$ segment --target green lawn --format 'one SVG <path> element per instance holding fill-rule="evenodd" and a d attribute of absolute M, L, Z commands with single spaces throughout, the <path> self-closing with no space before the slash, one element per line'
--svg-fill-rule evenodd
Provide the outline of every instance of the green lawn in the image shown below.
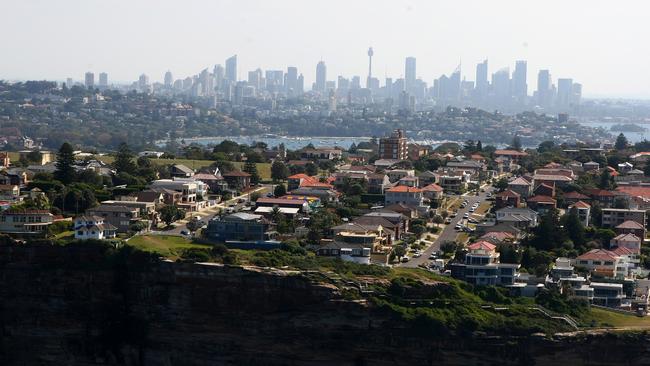
<path fill-rule="evenodd" d="M 173 259 L 178 258 L 180 251 L 189 248 L 212 248 L 209 245 L 197 244 L 183 237 L 167 235 L 140 235 L 134 237 L 127 242 L 127 244 L 142 250 L 157 253 L 168 258 Z"/>
<path fill-rule="evenodd" d="M 585 326 L 604 327 L 627 328 L 650 328 L 650 316 L 640 317 L 633 315 L 628 315 L 616 312 L 598 308 L 592 308 L 590 313 L 583 322 Z"/>
<path fill-rule="evenodd" d="M 160 159 L 150 158 L 152 164 L 158 165 L 181 164 L 195 170 L 210 166 L 215 161 L 211 160 L 176 159 Z M 263 180 L 271 180 L 271 163 L 257 163 L 258 172 Z M 99 156 L 98 159 L 109 164 L 114 161 L 114 156 Z M 233 162 L 234 166 L 241 170 L 244 164 L 243 162 Z"/>

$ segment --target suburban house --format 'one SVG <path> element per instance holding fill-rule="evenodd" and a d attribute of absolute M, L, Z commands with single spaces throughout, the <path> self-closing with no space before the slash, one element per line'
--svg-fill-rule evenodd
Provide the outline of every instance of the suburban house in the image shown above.
<path fill-rule="evenodd" d="M 385 190 L 391 187 L 392 185 L 387 175 L 385 174 L 372 173 L 367 176 L 368 181 L 367 185 L 367 189 L 368 193 L 375 194 L 384 194 Z"/>
<path fill-rule="evenodd" d="M 392 169 L 394 170 L 390 170 L 386 171 L 386 175 L 387 174 L 390 181 L 390 182 L 394 183 L 405 177 L 414 177 L 415 175 L 415 170 L 409 169 Z"/>
<path fill-rule="evenodd" d="M 527 206 L 540 214 L 544 213 L 550 209 L 556 208 L 556 200 L 548 196 L 536 195 L 527 199 Z"/>
<path fill-rule="evenodd" d="M 642 210 L 621 209 L 611 208 L 602 208 L 602 226 L 609 228 L 614 228 L 618 226 L 626 221 L 633 221 L 639 224 L 644 227 L 646 223 L 646 211 Z"/>
<path fill-rule="evenodd" d="M 188 167 L 182 164 L 175 164 L 170 167 L 170 175 L 173 177 L 185 178 L 189 178 L 193 176 L 194 175 L 194 171 Z"/>
<path fill-rule="evenodd" d="M 117 228 L 109 223 L 105 223 L 105 218 L 98 216 L 87 216 L 79 216 L 74 219 L 74 235 L 75 239 L 85 240 L 88 239 L 95 239 L 102 240 L 116 237 Z"/>
<path fill-rule="evenodd" d="M 102 204 L 98 206 L 87 210 L 86 213 L 87 216 L 96 216 L 104 218 L 104 222 L 116 227 L 117 232 L 121 233 L 129 231 L 130 225 L 140 220 L 140 209 L 136 207 L 129 207 L 117 205 L 112 205 Z"/>
<path fill-rule="evenodd" d="M 444 198 L 443 189 L 442 187 L 434 183 L 428 185 L 421 188 L 423 192 L 423 196 L 431 202 L 437 205 L 441 205 L 440 204 Z"/>
<path fill-rule="evenodd" d="M 296 209 L 296 213 L 307 213 L 311 211 L 312 207 L 310 204 L 311 200 L 306 198 L 302 199 L 276 198 L 268 197 L 261 197 L 255 202 L 256 206 L 256 212 L 263 207 L 271 208 L 275 207 L 282 208 L 291 208 Z M 264 212 L 267 210 L 263 209 L 258 212 Z"/>
<path fill-rule="evenodd" d="M 53 223 L 54 216 L 47 210 L 31 210 L 33 209 L 23 210 L 9 209 L 4 211 L 0 215 L 0 232 L 13 235 L 22 236 L 47 236 L 47 227 Z"/>
<path fill-rule="evenodd" d="M 503 158 L 510 161 L 514 161 L 516 162 L 523 157 L 528 156 L 527 152 L 523 152 L 516 150 L 501 150 L 497 149 L 494 154 L 498 158 Z"/>
<path fill-rule="evenodd" d="M 506 223 L 511 225 L 517 228 L 529 228 L 537 226 L 538 220 L 538 213 L 528 208 L 524 208 L 506 207 L 508 208 L 503 208 L 496 211 L 496 220 L 497 224 Z"/>
<path fill-rule="evenodd" d="M 452 172 L 448 171 L 440 175 L 439 180 L 439 184 L 446 192 L 461 193 L 465 191 L 470 180 L 470 175 L 463 171 L 457 172 Z"/>
<path fill-rule="evenodd" d="M 216 193 L 220 193 L 227 189 L 228 185 L 224 179 L 221 175 L 217 175 L 210 173 L 198 173 L 191 176 L 194 180 L 203 182 L 208 186 L 209 192 Z"/>
<path fill-rule="evenodd" d="M 8 184 L 10 185 L 0 185 L 0 199 L 3 200 L 7 200 L 14 201 L 19 199 L 20 197 L 20 188 L 18 185 L 14 185 Z"/>
<path fill-rule="evenodd" d="M 431 171 L 425 171 L 418 175 L 419 181 L 421 186 L 425 186 L 433 183 L 437 183 L 439 180 L 439 174 Z"/>
<path fill-rule="evenodd" d="M 451 265 L 451 273 L 452 277 L 464 280 L 471 284 L 478 285 L 494 285 L 509 286 L 514 285 L 519 275 L 518 271 L 520 264 L 512 264 L 500 263 L 499 259 L 500 255 L 496 250 L 496 246 L 490 242 L 484 241 L 480 241 L 470 245 L 468 248 L 469 252 L 465 255 L 465 259 L 464 263 L 455 263 Z"/>
<path fill-rule="evenodd" d="M 521 197 L 525 198 L 529 197 L 532 193 L 532 183 L 523 177 L 519 177 L 508 183 L 508 190 L 518 193 Z"/>
<path fill-rule="evenodd" d="M 332 241 L 323 244 L 316 249 L 316 256 L 337 257 L 342 260 L 362 264 L 371 264 L 371 256 L 372 250 L 370 246 L 366 244 L 356 243 L 350 243 L 332 240 Z"/>
<path fill-rule="evenodd" d="M 625 234 L 620 234 L 610 240 L 610 248 L 614 248 L 623 247 L 628 249 L 632 251 L 637 254 L 640 254 L 641 249 L 642 239 L 634 234 L 630 233 L 623 233 Z"/>
<path fill-rule="evenodd" d="M 423 202 L 423 190 L 419 188 L 414 187 L 402 186 L 397 186 L 386 190 L 385 195 L 385 204 L 388 205 L 397 203 L 401 203 L 412 206 L 417 207 L 422 206 Z"/>
<path fill-rule="evenodd" d="M 603 249 L 593 249 L 579 256 L 573 260 L 573 265 L 584 267 L 592 273 L 594 273 L 604 277 L 615 278 L 627 278 L 629 263 L 616 253 L 615 252 Z"/>
<path fill-rule="evenodd" d="M 580 201 L 586 202 L 586 201 L 590 200 L 590 197 L 580 193 L 576 191 L 572 191 L 563 194 L 563 197 L 565 205 L 569 206 L 574 204 Z"/>
<path fill-rule="evenodd" d="M 495 196 L 495 208 L 500 209 L 498 208 L 511 207 L 518 207 L 521 202 L 521 196 L 520 194 L 509 189 L 506 189 L 505 191 L 497 193 Z"/>
<path fill-rule="evenodd" d="M 641 238 L 645 238 L 646 232 L 645 226 L 636 221 L 628 220 L 618 225 L 614 228 L 615 232 L 619 234 L 627 233 L 631 233 Z"/>
<path fill-rule="evenodd" d="M 272 227 L 271 222 L 266 219 L 261 215 L 251 214 L 249 213 L 239 212 L 224 216 L 215 218 L 209 221 L 204 233 L 207 238 L 221 242 L 237 241 L 250 242 L 260 242 L 272 240 L 276 234 Z"/>
<path fill-rule="evenodd" d="M 320 147 L 318 148 L 305 148 L 300 151 L 301 159 L 306 160 L 314 160 L 321 161 L 341 159 L 343 151 L 337 148 L 332 148 Z"/>
<path fill-rule="evenodd" d="M 235 170 L 228 173 L 222 175 L 225 180 L 228 184 L 229 188 L 234 190 L 241 191 L 249 188 L 251 184 L 251 175 L 245 172 L 237 171 Z"/>

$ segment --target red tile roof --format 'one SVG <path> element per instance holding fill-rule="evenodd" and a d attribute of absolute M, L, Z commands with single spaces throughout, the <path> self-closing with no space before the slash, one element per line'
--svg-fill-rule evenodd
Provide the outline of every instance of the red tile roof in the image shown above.
<path fill-rule="evenodd" d="M 591 206 L 583 201 L 579 201 L 569 207 L 584 208 L 590 208 Z"/>
<path fill-rule="evenodd" d="M 582 255 L 577 257 L 578 260 L 592 260 L 609 261 L 613 261 L 617 259 L 617 255 L 610 251 L 602 249 L 594 249 Z"/>
<path fill-rule="evenodd" d="M 504 191 L 496 194 L 497 199 L 498 198 L 509 197 L 514 197 L 519 198 L 520 196 L 520 194 L 509 189 L 508 189 Z"/>
<path fill-rule="evenodd" d="M 434 183 L 432 183 L 422 188 L 423 191 L 427 191 L 442 192 L 443 190 L 444 189 L 440 186 Z"/>
<path fill-rule="evenodd" d="M 646 199 L 650 199 L 650 186 L 620 186 L 616 188 L 616 191 L 625 193 L 632 196 L 642 197 Z"/>
<path fill-rule="evenodd" d="M 556 200 L 550 197 L 541 195 L 537 195 L 527 199 L 527 202 L 542 203 L 550 203 L 555 204 L 556 202 Z"/>
<path fill-rule="evenodd" d="M 580 200 L 589 199 L 589 197 L 576 191 L 571 191 L 573 192 L 568 192 L 564 194 L 564 198 L 567 199 L 575 199 Z"/>
<path fill-rule="evenodd" d="M 495 155 L 500 156 L 498 155 L 513 156 L 526 156 L 529 155 L 525 152 L 523 152 L 515 150 L 495 150 Z"/>
<path fill-rule="evenodd" d="M 496 246 L 493 244 L 483 240 L 471 244 L 468 248 L 470 250 L 483 250 L 492 251 L 496 249 Z"/>
<path fill-rule="evenodd" d="M 387 190 L 387 192 L 396 193 L 418 193 L 422 192 L 422 189 L 414 187 L 402 186 L 397 186 Z"/>
<path fill-rule="evenodd" d="M 635 221 L 629 220 L 627 220 L 615 227 L 617 229 L 630 229 L 643 230 L 644 226 L 639 223 Z"/>

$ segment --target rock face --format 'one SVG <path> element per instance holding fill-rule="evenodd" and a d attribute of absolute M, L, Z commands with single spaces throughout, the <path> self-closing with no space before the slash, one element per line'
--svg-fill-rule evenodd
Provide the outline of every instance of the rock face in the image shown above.
<path fill-rule="evenodd" d="M 177 263 L 114 258 L 108 263 L 98 248 L 0 245 L 0 365 L 378 365 L 557 364 L 650 364 L 650 353 L 645 335 L 623 336 L 603 335 L 566 337 L 550 340 L 534 337 L 515 339 L 468 337 L 419 339 L 388 315 L 362 302 L 346 300 L 336 287 L 317 280 L 312 276 L 294 272 L 200 264 Z"/>

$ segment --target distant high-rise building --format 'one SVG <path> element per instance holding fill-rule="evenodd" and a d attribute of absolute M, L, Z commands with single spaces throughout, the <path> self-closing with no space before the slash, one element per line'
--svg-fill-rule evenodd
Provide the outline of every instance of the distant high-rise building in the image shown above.
<path fill-rule="evenodd" d="M 149 77 L 145 74 L 141 74 L 138 80 L 138 88 L 141 92 L 145 92 L 149 91 L 149 85 L 150 85 L 149 81 Z"/>
<path fill-rule="evenodd" d="M 372 58 L 374 54 L 373 48 L 371 47 L 370 47 L 367 52 L 369 59 L 369 68 L 366 86 L 366 88 L 371 89 L 372 71 Z"/>
<path fill-rule="evenodd" d="M 392 78 L 387 77 L 386 79 L 385 77 L 385 84 L 384 97 L 389 98 L 392 96 L 392 92 L 393 84 Z"/>
<path fill-rule="evenodd" d="M 406 91 L 411 92 L 414 85 L 415 85 L 416 75 L 416 57 L 407 57 L 405 60 L 405 75 L 404 73 L 405 87 Z"/>
<path fill-rule="evenodd" d="M 290 96 L 295 96 L 298 92 L 298 71 L 296 67 L 289 66 L 291 67 L 287 67 L 287 71 L 285 76 L 286 78 L 285 82 L 286 94 Z"/>
<path fill-rule="evenodd" d="M 108 74 L 105 72 L 103 72 L 99 74 L 99 86 L 102 87 L 107 87 L 108 85 Z"/>
<path fill-rule="evenodd" d="M 477 64 L 476 69 L 476 91 L 479 99 L 483 100 L 487 97 L 489 85 L 488 78 L 488 61 L 487 59 L 482 62 Z"/>
<path fill-rule="evenodd" d="M 326 89 L 326 66 L 324 61 L 320 61 L 317 65 L 316 70 L 316 75 L 315 90 L 321 93 L 324 93 Z"/>
<path fill-rule="evenodd" d="M 86 72 L 85 75 L 85 84 L 86 88 L 90 88 L 94 87 L 94 73 L 92 72 Z"/>
<path fill-rule="evenodd" d="M 337 109 L 337 100 L 336 93 L 334 89 L 330 89 L 328 93 L 328 111 L 333 112 L 335 112 Z"/>
<path fill-rule="evenodd" d="M 164 76 L 164 86 L 167 88 L 171 88 L 172 86 L 173 80 L 173 76 L 171 72 L 172 71 L 167 71 Z"/>
<path fill-rule="evenodd" d="M 262 82 L 262 70 L 258 68 L 257 70 L 251 71 L 248 72 L 248 84 L 253 87 L 254 87 L 256 92 L 258 92 L 261 90 Z"/>
<path fill-rule="evenodd" d="M 223 66 L 219 64 L 216 64 L 213 69 L 214 83 L 215 87 L 220 90 L 223 88 L 225 75 L 225 71 Z"/>
<path fill-rule="evenodd" d="M 549 70 L 541 70 L 538 72 L 537 87 L 536 96 L 538 105 L 544 108 L 548 108 L 550 106 L 552 93 L 552 83 L 551 76 Z"/>
<path fill-rule="evenodd" d="M 67 78 L 66 81 L 66 86 L 69 88 L 73 86 L 74 82 L 72 78 Z"/>
<path fill-rule="evenodd" d="M 353 76 L 351 81 L 350 88 L 351 89 L 360 89 L 361 87 L 360 81 L 360 77 L 358 76 Z"/>
<path fill-rule="evenodd" d="M 237 82 L 237 55 L 232 56 L 226 60 L 225 65 L 225 73 L 224 77 L 231 83 L 233 83 Z"/>
<path fill-rule="evenodd" d="M 512 76 L 512 92 L 514 96 L 518 103 L 523 103 L 528 95 L 527 78 L 527 62 L 522 60 L 516 62 L 515 69 Z"/>
<path fill-rule="evenodd" d="M 304 92 L 304 78 L 303 74 L 300 74 L 297 79 L 297 86 L 296 91 L 297 95 L 302 95 Z"/>
<path fill-rule="evenodd" d="M 492 88 L 494 93 L 495 101 L 499 106 L 505 106 L 509 105 L 510 101 L 510 72 L 508 67 L 499 70 L 492 75 Z"/>
<path fill-rule="evenodd" d="M 568 78 L 559 78 L 557 86 L 557 108 L 566 108 L 570 106 L 572 100 L 572 96 L 573 92 L 572 93 L 573 80 Z"/>
<path fill-rule="evenodd" d="M 396 129 L 390 136 L 380 138 L 379 143 L 379 159 L 387 159 L 406 160 L 408 156 L 407 140 L 404 131 L 400 129 Z M 408 107 L 401 104 L 409 104 L 408 93 L 402 92 L 400 99 L 400 108 Z"/>

